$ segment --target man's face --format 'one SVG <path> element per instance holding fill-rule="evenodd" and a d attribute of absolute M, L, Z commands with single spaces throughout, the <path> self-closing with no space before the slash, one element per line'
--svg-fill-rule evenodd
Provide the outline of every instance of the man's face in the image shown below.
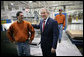
<path fill-rule="evenodd" d="M 61 12 L 63 11 L 59 11 L 59 14 L 63 13 Z"/>
<path fill-rule="evenodd" d="M 48 12 L 47 14 L 46 9 L 41 9 L 41 16 L 43 19 L 47 19 L 48 15 Z"/>
<path fill-rule="evenodd" d="M 20 22 L 23 18 L 23 13 L 20 13 L 18 17 L 17 17 Z"/>

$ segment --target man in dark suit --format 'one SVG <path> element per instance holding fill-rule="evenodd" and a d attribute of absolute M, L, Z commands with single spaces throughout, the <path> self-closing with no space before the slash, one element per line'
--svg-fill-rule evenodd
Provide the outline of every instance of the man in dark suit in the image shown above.
<path fill-rule="evenodd" d="M 43 8 L 41 10 L 41 14 L 42 20 L 41 20 L 39 25 L 32 24 L 33 27 L 39 29 L 40 29 L 41 33 L 41 47 L 43 56 L 56 56 L 56 50 L 58 37 L 59 34 L 58 25 L 57 21 L 56 21 L 53 19 L 49 17 L 49 11 L 47 9 Z"/>

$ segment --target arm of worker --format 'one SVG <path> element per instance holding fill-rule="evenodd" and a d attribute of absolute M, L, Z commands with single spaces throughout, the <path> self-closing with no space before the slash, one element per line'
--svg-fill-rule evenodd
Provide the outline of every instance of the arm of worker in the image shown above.
<path fill-rule="evenodd" d="M 65 24 L 65 15 L 64 17 L 63 28 L 64 30 Z"/>
<path fill-rule="evenodd" d="M 51 52 L 54 52 L 57 47 L 57 43 L 59 34 L 58 24 L 57 21 L 54 21 L 53 24 L 53 42 L 51 50 Z"/>
<path fill-rule="evenodd" d="M 32 24 L 33 27 L 37 29 L 40 29 L 40 25 L 34 24 Z"/>
<path fill-rule="evenodd" d="M 37 25 L 38 24 L 32 24 L 33 27 L 37 29 L 40 29 L 40 27 L 42 20 L 39 21 L 41 22 Z"/>
<path fill-rule="evenodd" d="M 29 28 L 28 28 L 30 33 L 31 33 L 30 39 L 29 43 L 31 44 L 32 40 L 34 39 L 35 31 L 32 25 L 29 23 Z"/>
<path fill-rule="evenodd" d="M 13 26 L 11 25 L 7 31 L 7 34 L 6 34 L 10 41 L 13 42 L 14 42 L 13 33 Z"/>

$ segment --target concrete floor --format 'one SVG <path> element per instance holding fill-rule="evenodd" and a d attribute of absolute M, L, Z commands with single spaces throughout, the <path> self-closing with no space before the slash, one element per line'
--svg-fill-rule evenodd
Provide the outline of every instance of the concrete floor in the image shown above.
<path fill-rule="evenodd" d="M 62 41 L 61 43 L 58 43 L 56 53 L 57 51 L 57 56 L 82 56 L 82 55 L 78 49 L 74 44 L 72 44 L 70 40 L 66 34 L 64 30 L 63 32 Z"/>

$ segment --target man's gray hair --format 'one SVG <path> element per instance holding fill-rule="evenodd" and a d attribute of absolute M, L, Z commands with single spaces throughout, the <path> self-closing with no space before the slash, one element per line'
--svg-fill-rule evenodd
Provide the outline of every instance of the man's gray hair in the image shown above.
<path fill-rule="evenodd" d="M 42 9 L 40 10 L 45 9 L 48 14 L 51 12 L 47 9 L 49 8 L 40 8 Z"/>

